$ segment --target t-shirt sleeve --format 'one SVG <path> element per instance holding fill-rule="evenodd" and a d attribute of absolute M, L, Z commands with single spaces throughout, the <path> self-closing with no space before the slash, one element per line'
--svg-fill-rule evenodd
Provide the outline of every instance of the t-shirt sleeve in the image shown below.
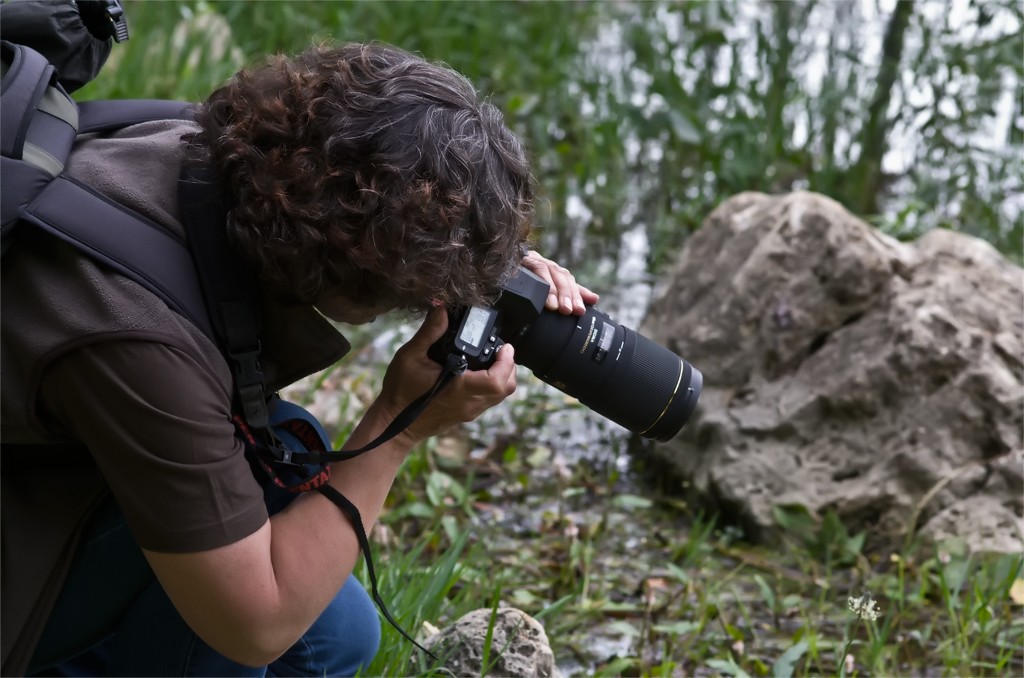
<path fill-rule="evenodd" d="M 251 472 L 231 422 L 230 399 L 222 384 L 185 351 L 166 344 L 148 341 L 110 341 L 77 348 L 52 363 L 43 376 L 40 392 L 41 404 L 55 420 L 88 447 L 112 490 L 139 545 L 156 552 L 193 552 L 207 550 L 233 543 L 255 532 L 268 520 L 261 489 Z"/>

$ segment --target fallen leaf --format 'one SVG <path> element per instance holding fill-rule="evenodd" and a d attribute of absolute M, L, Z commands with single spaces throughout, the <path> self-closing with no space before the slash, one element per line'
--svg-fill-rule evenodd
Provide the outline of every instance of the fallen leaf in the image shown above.
<path fill-rule="evenodd" d="M 1009 592 L 1009 596 L 1014 603 L 1018 605 L 1024 605 L 1024 579 L 1017 578 L 1011 586 Z"/>

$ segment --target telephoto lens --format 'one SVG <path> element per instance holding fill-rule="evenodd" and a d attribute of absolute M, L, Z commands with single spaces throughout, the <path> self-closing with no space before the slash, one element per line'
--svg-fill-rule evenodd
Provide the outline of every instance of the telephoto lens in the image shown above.
<path fill-rule="evenodd" d="M 538 378 L 578 400 L 587 407 L 642 437 L 664 442 L 677 434 L 694 411 L 702 388 L 702 374 L 683 358 L 632 330 L 621 325 L 594 307 L 589 307 L 583 316 L 570 316 L 544 309 L 525 333 L 512 339 L 516 362 L 531 369 Z"/>
<path fill-rule="evenodd" d="M 430 347 L 427 355 L 443 366 L 450 355 L 462 356 L 470 369 L 486 369 L 494 360 L 500 345 L 510 342 L 515 348 L 515 362 L 532 370 L 538 378 L 573 397 L 592 410 L 643 437 L 663 442 L 675 437 L 695 409 L 702 387 L 702 374 L 681 357 L 612 319 L 594 307 L 588 307 L 583 316 L 566 315 L 544 308 L 550 288 L 549 283 L 522 266 L 505 285 L 494 306 L 450 307 L 447 333 Z"/>

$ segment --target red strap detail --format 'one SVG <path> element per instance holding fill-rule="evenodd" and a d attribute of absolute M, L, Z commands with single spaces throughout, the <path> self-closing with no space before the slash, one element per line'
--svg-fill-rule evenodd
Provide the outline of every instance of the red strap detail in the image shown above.
<path fill-rule="evenodd" d="M 237 414 L 232 417 L 233 423 L 249 444 L 254 446 L 257 444 L 254 436 L 250 428 L 243 417 Z"/>
<path fill-rule="evenodd" d="M 330 478 L 331 472 L 330 466 L 324 466 L 319 473 L 299 485 L 287 488 L 291 491 L 300 493 L 317 489 L 327 484 Z"/>
<path fill-rule="evenodd" d="M 290 485 L 284 481 L 271 465 L 258 455 L 254 455 L 262 468 L 277 487 L 298 493 L 315 490 L 328 483 L 331 475 L 330 465 L 325 465 L 313 476 L 295 485 Z M 287 420 L 280 425 L 302 442 L 306 449 L 318 449 L 325 452 L 323 444 L 316 432 L 307 422 L 297 419 Z M 233 415 L 232 420 L 239 432 L 248 443 L 254 447 L 258 445 L 255 436 L 242 415 Z"/>
<path fill-rule="evenodd" d="M 296 437 L 308 450 L 313 450 L 326 451 L 323 443 L 313 427 L 307 422 L 301 419 L 290 419 L 283 422 L 280 426 Z"/>

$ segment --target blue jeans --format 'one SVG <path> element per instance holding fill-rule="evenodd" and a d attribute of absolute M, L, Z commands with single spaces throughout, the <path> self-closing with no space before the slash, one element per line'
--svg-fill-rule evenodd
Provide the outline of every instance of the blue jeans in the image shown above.
<path fill-rule="evenodd" d="M 380 623 L 374 604 L 359 582 L 351 576 L 331 603 L 302 638 L 279 659 L 267 667 L 253 668 L 235 663 L 213 650 L 192 632 L 170 602 L 134 540 L 116 504 L 111 500 L 90 523 L 29 668 L 28 675 L 139 676 L 349 676 L 370 663 L 377 651 L 380 639 Z M 291 499 L 275 488 L 265 491 L 269 511 L 274 512 Z"/>

